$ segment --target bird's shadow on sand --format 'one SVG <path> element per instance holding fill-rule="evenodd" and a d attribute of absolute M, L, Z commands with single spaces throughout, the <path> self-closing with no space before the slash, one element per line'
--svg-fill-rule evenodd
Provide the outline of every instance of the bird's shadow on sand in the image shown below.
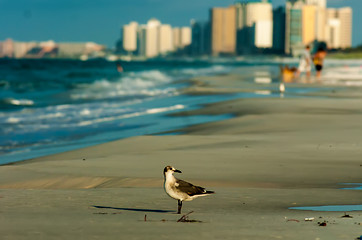
<path fill-rule="evenodd" d="M 150 209 L 132 208 L 123 208 L 117 207 L 101 206 L 93 205 L 92 207 L 99 209 L 107 209 L 118 210 L 127 211 L 144 212 L 162 213 L 174 213 L 175 211 L 166 210 L 154 209 Z"/>

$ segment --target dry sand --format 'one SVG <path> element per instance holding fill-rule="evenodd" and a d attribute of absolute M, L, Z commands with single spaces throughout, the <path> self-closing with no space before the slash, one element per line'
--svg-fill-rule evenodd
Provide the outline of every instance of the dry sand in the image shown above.
<path fill-rule="evenodd" d="M 344 239 L 352 240 L 362 235 L 362 211 L 348 212 L 354 218 L 341 218 L 344 212 L 325 212 L 290 210 L 289 206 L 354 205 L 361 204 L 362 194 L 357 190 L 341 190 L 341 183 L 362 183 L 362 107 L 361 88 L 329 87 L 324 91 L 314 94 L 314 98 L 280 98 L 242 99 L 210 105 L 196 111 L 183 112 L 177 115 L 208 114 L 232 113 L 236 116 L 228 120 L 194 126 L 181 130 L 182 135 L 156 136 L 141 136 L 0 167 L 0 239 L 314 239 Z M 183 171 L 178 177 L 217 192 L 213 195 L 184 203 L 183 213 L 194 211 L 188 218 L 199 222 L 176 222 L 181 216 L 176 214 L 177 202 L 166 195 L 162 187 L 163 180 L 162 171 L 165 165 L 172 165 Z M 196 79 L 197 85 L 184 91 L 191 94 L 245 91 L 244 83 L 238 81 L 237 75 Z M 314 217 L 315 221 L 305 222 L 305 217 Z M 319 226 L 318 222 L 327 221 L 327 226 Z"/>

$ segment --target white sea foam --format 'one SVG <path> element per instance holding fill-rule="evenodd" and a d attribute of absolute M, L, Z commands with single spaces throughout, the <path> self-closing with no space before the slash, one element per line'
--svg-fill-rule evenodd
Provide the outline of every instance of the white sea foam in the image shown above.
<path fill-rule="evenodd" d="M 146 112 L 146 113 L 153 114 L 165 112 L 170 111 L 181 109 L 183 109 L 186 107 L 183 105 L 179 104 L 174 106 L 169 107 L 159 108 L 148 109 Z"/>
<path fill-rule="evenodd" d="M 269 77 L 255 77 L 254 79 L 255 83 L 264 84 L 270 84 L 272 81 L 273 80 Z"/>
<path fill-rule="evenodd" d="M 54 112 L 56 113 L 51 113 L 37 116 L 37 117 L 39 120 L 42 119 L 48 119 L 57 118 L 64 117 L 65 115 L 64 113 L 58 112 Z"/>
<path fill-rule="evenodd" d="M 82 116 L 86 115 L 90 115 L 91 113 L 92 112 L 88 109 L 86 108 L 80 111 L 80 115 L 84 115 Z"/>
<path fill-rule="evenodd" d="M 272 92 L 269 90 L 259 90 L 254 92 L 256 93 L 254 94 L 265 95 L 271 95 Z"/>
<path fill-rule="evenodd" d="M 345 66 L 347 67 L 329 68 L 326 69 L 324 74 L 323 75 L 324 78 L 329 78 L 347 80 L 345 79 L 362 80 L 362 67 L 351 67 Z"/>
<path fill-rule="evenodd" d="M 179 104 L 173 106 L 160 108 L 146 109 L 148 110 L 138 112 L 130 113 L 117 116 L 113 116 L 100 118 L 82 121 L 78 123 L 78 126 L 86 126 L 94 124 L 102 123 L 107 122 L 124 119 L 141 116 L 149 114 L 155 114 L 160 113 L 177 110 L 183 109 L 186 107 L 183 105 Z"/>
<path fill-rule="evenodd" d="M 362 86 L 362 66 L 344 66 L 342 67 L 330 67 L 325 69 L 323 74 L 322 77 L 323 82 L 329 84 L 341 85 L 352 86 Z"/>
<path fill-rule="evenodd" d="M 231 68 L 221 65 L 214 65 L 214 66 L 203 68 L 187 68 L 180 70 L 180 74 L 188 76 L 193 76 L 208 75 L 213 74 L 224 73 L 229 72 Z"/>
<path fill-rule="evenodd" d="M 57 105 L 56 108 L 57 110 L 61 110 L 69 108 L 73 107 L 71 106 L 73 105 L 65 104 L 63 105 Z"/>
<path fill-rule="evenodd" d="M 20 122 L 21 120 L 21 119 L 14 117 L 10 117 L 6 119 L 6 122 L 11 124 L 15 124 Z"/>
<path fill-rule="evenodd" d="M 34 101 L 27 99 L 19 99 L 9 98 L 5 100 L 8 104 L 10 104 L 20 106 L 29 106 L 34 105 Z"/>
<path fill-rule="evenodd" d="M 172 81 L 171 77 L 160 71 L 154 70 L 152 71 L 132 72 L 125 75 L 116 80 L 101 79 L 90 84 L 84 84 L 82 85 L 71 93 L 71 98 L 75 100 L 84 99 L 99 99 L 119 97 L 126 96 L 137 96 L 141 95 L 146 96 L 152 96 L 171 93 L 175 92 L 175 88 L 167 87 L 169 88 L 161 87 Z"/>

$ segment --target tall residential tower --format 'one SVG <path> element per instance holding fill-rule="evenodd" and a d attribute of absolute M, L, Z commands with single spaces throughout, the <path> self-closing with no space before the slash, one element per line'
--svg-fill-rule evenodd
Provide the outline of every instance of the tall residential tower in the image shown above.
<path fill-rule="evenodd" d="M 237 33 L 237 43 L 238 53 L 249 53 L 253 51 L 253 49 L 260 48 L 271 48 L 273 44 L 273 17 L 272 4 L 267 0 L 245 0 L 235 4 L 236 9 Z"/>
<path fill-rule="evenodd" d="M 213 56 L 224 55 L 222 54 L 231 55 L 236 55 L 236 11 L 234 6 L 231 6 L 227 8 L 212 8 L 210 11 L 211 33 L 211 52 Z"/>

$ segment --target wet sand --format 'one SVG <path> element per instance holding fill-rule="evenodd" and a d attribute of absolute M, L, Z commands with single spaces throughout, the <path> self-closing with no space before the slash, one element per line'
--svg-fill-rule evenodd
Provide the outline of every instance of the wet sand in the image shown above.
<path fill-rule="evenodd" d="M 144 136 L 131 138 L 0 167 L 0 231 L 3 239 L 235 239 L 355 239 L 362 234 L 362 211 L 347 212 L 354 218 L 342 218 L 344 212 L 292 211 L 288 207 L 334 205 L 361 205 L 362 193 L 357 190 L 342 190 L 342 183 L 362 183 L 362 108 L 361 87 L 349 87 L 326 86 L 325 90 L 313 94 L 314 97 L 241 99 L 209 105 L 201 109 L 176 114 L 186 117 L 195 114 L 234 114 L 234 118 L 223 121 L 193 126 L 176 132 L 180 135 Z M 183 214 L 193 211 L 188 217 L 195 222 L 176 222 L 181 216 L 176 214 L 177 202 L 166 195 L 162 189 L 163 177 L 162 172 L 165 165 L 172 165 L 184 172 L 176 176 L 216 192 L 216 194 L 184 203 Z M 198 84 L 184 90 L 189 94 L 203 94 L 245 91 L 245 83 L 239 82 L 237 75 L 221 76 L 195 79 Z M 303 221 L 307 217 L 313 217 L 314 221 Z M 319 226 L 318 222 L 325 222 L 327 226 Z"/>

